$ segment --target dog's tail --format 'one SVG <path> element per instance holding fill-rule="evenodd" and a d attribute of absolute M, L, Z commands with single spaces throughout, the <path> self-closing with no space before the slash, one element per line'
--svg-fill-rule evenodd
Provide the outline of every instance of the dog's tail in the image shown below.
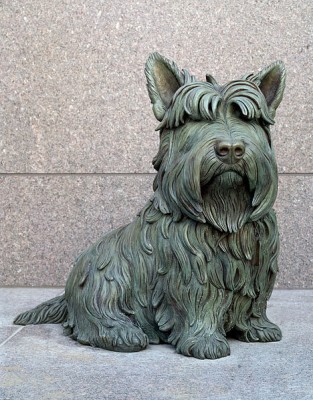
<path fill-rule="evenodd" d="M 35 308 L 25 312 L 18 315 L 14 321 L 14 324 L 19 325 L 39 324 L 50 323 L 61 323 L 65 321 L 67 316 L 67 305 L 64 294 L 63 295 L 56 297 L 45 302 L 39 305 Z"/>

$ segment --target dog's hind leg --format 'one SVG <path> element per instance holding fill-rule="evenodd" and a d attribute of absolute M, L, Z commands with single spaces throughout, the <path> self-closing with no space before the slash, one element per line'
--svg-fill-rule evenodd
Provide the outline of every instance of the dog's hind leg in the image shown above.
<path fill-rule="evenodd" d="M 117 321 L 109 327 L 106 322 L 100 319 L 91 321 L 89 316 L 87 319 L 80 315 L 80 321 L 76 320 L 73 324 L 71 320 L 64 324 L 64 333 L 72 338 L 82 344 L 89 345 L 102 348 L 107 350 L 123 352 L 135 352 L 143 350 L 148 345 L 148 339 L 144 332 L 140 328 L 133 324 L 131 320 Z"/>
<path fill-rule="evenodd" d="M 106 236 L 80 256 L 77 260 L 67 282 L 65 291 L 68 307 L 68 319 L 64 325 L 65 333 L 80 343 L 115 351 L 130 352 L 142 350 L 148 345 L 148 339 L 146 335 L 136 322 L 131 284 L 130 263 L 121 255 L 121 251 L 116 243 L 120 243 L 119 238 L 125 231 L 125 227 Z"/>
<path fill-rule="evenodd" d="M 114 351 L 129 352 L 133 352 L 142 350 L 148 345 L 148 339 L 146 335 L 133 319 L 131 313 L 124 311 L 119 303 L 119 295 L 117 286 L 115 282 L 105 282 L 106 289 L 91 291 L 90 289 L 84 290 L 80 288 L 75 289 L 74 296 L 70 296 L 68 303 L 68 319 L 63 325 L 65 334 L 81 343 Z M 106 291 L 107 297 L 101 298 L 100 292 Z"/>

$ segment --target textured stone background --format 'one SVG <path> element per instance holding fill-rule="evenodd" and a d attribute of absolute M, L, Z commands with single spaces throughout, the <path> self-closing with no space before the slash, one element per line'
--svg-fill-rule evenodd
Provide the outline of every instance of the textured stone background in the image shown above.
<path fill-rule="evenodd" d="M 210 72 L 221 82 L 255 71 L 280 58 L 286 63 L 288 78 L 285 96 L 277 115 L 277 123 L 273 132 L 280 173 L 280 189 L 276 207 L 279 219 L 282 242 L 278 287 L 295 288 L 313 287 L 312 222 L 313 172 L 312 106 L 313 70 L 312 54 L 313 12 L 312 0 L 304 0 L 300 3 L 290 0 L 228 0 L 132 1 L 118 2 L 111 0 L 56 0 L 52 2 L 45 0 L 0 0 L 0 127 L 0 211 L 1 229 L 0 284 L 15 286 L 64 286 L 73 257 L 107 230 L 130 221 L 150 195 L 153 176 L 151 160 L 157 150 L 158 136 L 154 131 L 156 123 L 152 115 L 146 90 L 143 69 L 148 53 L 157 50 L 201 78 Z"/>

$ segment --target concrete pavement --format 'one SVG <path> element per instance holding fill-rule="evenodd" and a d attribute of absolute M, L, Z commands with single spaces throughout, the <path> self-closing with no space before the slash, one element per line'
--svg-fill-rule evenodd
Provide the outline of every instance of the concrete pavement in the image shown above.
<path fill-rule="evenodd" d="M 283 329 L 283 341 L 276 343 L 244 343 L 230 339 L 231 356 L 218 360 L 200 360 L 189 358 L 176 354 L 173 347 L 168 345 L 154 345 L 139 353 L 116 353 L 84 346 L 62 335 L 61 325 L 46 325 L 19 327 L 12 324 L 14 317 L 21 312 L 59 294 L 63 289 L 0 288 L 0 400 L 22 400 L 26 399 L 39 400 L 82 400 L 202 400 L 206 399 L 237 400 L 251 399 L 256 400 L 313 400 L 313 290 L 275 290 L 271 299 L 268 311 L 269 317 Z"/>

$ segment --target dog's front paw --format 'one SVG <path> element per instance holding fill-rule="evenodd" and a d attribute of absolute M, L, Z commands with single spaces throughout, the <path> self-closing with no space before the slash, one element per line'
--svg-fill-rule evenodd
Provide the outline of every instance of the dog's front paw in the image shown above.
<path fill-rule="evenodd" d="M 280 329 L 277 325 L 273 323 L 268 320 L 263 319 L 259 318 L 261 319 L 255 319 L 251 322 L 252 330 L 251 328 L 251 333 L 253 333 L 253 336 L 258 338 L 259 341 L 263 342 L 267 342 L 280 341 L 282 338 L 282 333 Z"/>
<path fill-rule="evenodd" d="M 238 331 L 233 332 L 232 336 L 241 341 L 250 342 L 269 342 L 280 341 L 282 338 L 282 333 L 279 327 L 275 324 L 266 319 L 262 318 L 255 318 L 250 320 L 250 328 L 246 331 L 242 332 Z"/>
<path fill-rule="evenodd" d="M 179 341 L 176 347 L 176 351 L 181 354 L 188 356 L 194 357 L 200 359 L 216 359 L 230 355 L 230 350 L 229 345 L 226 338 L 221 334 L 217 332 L 209 333 L 202 336 L 183 338 Z"/>

